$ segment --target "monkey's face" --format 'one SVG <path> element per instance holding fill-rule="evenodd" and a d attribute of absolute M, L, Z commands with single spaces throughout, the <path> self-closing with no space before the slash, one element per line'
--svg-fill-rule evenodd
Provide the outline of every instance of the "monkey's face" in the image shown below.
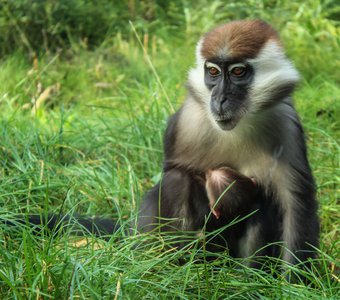
<path fill-rule="evenodd" d="M 222 130 L 232 130 L 247 111 L 248 101 L 248 92 L 254 76 L 254 71 L 250 64 L 245 62 L 228 60 L 223 60 L 216 58 L 205 61 L 204 68 L 204 81 L 207 88 L 211 91 L 210 108 L 213 118 Z"/>
<path fill-rule="evenodd" d="M 261 20 L 235 21 L 216 28 L 206 34 L 199 42 L 196 49 L 196 67 L 189 72 L 189 92 L 207 113 L 213 124 L 217 124 L 216 128 L 224 130 L 232 130 L 242 122 L 246 124 L 249 119 L 252 128 L 254 126 L 253 117 L 257 120 L 261 120 L 260 114 L 269 107 L 290 96 L 299 78 L 298 73 L 285 55 L 284 50 L 277 34 L 271 26 Z"/>

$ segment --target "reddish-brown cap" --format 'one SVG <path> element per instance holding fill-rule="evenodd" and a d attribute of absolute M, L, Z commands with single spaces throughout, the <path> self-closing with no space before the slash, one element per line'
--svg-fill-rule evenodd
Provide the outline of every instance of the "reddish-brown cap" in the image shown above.
<path fill-rule="evenodd" d="M 254 58 L 268 40 L 273 39 L 279 41 L 279 37 L 276 31 L 267 23 L 261 20 L 238 20 L 240 21 L 235 21 L 225 24 L 214 29 L 209 32 L 204 36 L 201 51 L 201 53 L 205 59 L 209 59 L 219 57 L 228 57 L 240 59 L 250 58 Z"/>

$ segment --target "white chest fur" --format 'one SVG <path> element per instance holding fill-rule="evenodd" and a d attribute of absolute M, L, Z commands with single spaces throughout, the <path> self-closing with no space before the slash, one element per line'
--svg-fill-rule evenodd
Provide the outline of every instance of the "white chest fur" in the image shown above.
<path fill-rule="evenodd" d="M 223 131 L 210 118 L 209 109 L 193 101 L 187 101 L 182 110 L 179 121 L 176 144 L 175 163 L 204 171 L 221 166 L 228 166 L 237 170 L 246 176 L 250 176 L 267 181 L 277 166 L 277 162 L 274 156 L 266 153 L 265 149 L 254 144 L 254 140 L 248 137 L 252 131 L 251 127 L 247 128 L 246 122 L 239 124 L 233 131 Z"/>

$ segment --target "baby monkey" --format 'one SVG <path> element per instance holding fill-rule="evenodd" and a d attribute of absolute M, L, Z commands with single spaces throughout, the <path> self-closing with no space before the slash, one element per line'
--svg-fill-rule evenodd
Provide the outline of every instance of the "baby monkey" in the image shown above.
<path fill-rule="evenodd" d="M 205 189 L 209 203 L 208 211 L 213 215 L 209 217 L 205 226 L 206 232 L 213 232 L 217 229 L 219 233 L 209 240 L 206 244 L 206 249 L 212 252 L 218 252 L 227 249 L 230 255 L 234 257 L 242 257 L 241 249 L 244 245 L 243 238 L 248 227 L 262 217 L 262 212 L 259 210 L 260 206 L 258 202 L 260 198 L 259 189 L 254 179 L 243 175 L 228 167 L 223 167 L 215 169 L 211 169 L 205 172 Z M 222 231 L 219 229 L 226 227 Z"/>
<path fill-rule="evenodd" d="M 254 207 L 257 188 L 257 185 L 254 179 L 243 175 L 228 167 L 221 167 L 221 168 L 209 170 L 205 173 L 206 181 L 205 186 L 209 200 L 209 204 L 212 214 L 218 219 L 222 216 L 228 219 L 236 218 L 238 216 L 243 216 L 250 212 L 252 207 Z"/>

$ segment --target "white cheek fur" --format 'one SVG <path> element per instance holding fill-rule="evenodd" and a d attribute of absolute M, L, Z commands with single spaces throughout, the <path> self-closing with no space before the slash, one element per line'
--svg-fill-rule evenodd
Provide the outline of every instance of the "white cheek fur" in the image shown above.
<path fill-rule="evenodd" d="M 254 67 L 255 73 L 254 81 L 251 88 L 250 93 L 251 110 L 256 111 L 262 104 L 267 102 L 271 95 L 282 86 L 292 84 L 296 84 L 299 80 L 299 75 L 297 71 L 291 63 L 286 57 L 282 49 L 275 41 L 269 40 L 262 49 L 256 58 L 248 60 L 248 63 Z"/>
<path fill-rule="evenodd" d="M 202 40 L 200 40 L 197 45 L 196 50 L 196 65 L 194 68 L 190 69 L 188 76 L 189 85 L 194 89 L 196 93 L 200 98 L 201 100 L 207 104 L 210 102 L 211 95 L 211 91 L 206 87 L 204 80 L 204 67 L 205 61 L 201 54 Z"/>
<path fill-rule="evenodd" d="M 207 88 L 204 82 L 204 77 L 203 66 L 201 67 L 197 67 L 189 71 L 189 82 L 190 86 L 194 89 L 196 94 L 199 96 L 200 100 L 206 103 L 210 102 L 211 95 L 211 91 Z"/>

